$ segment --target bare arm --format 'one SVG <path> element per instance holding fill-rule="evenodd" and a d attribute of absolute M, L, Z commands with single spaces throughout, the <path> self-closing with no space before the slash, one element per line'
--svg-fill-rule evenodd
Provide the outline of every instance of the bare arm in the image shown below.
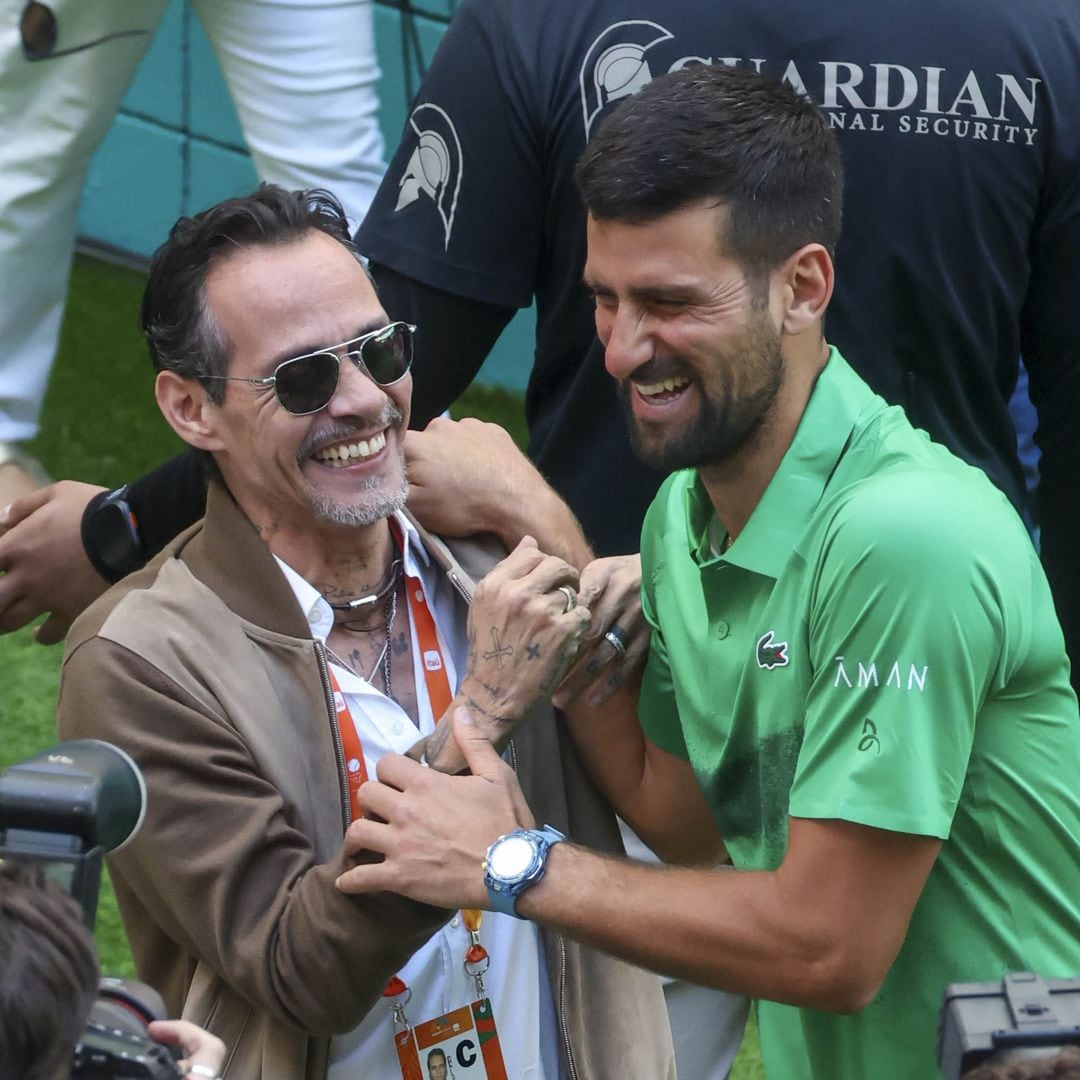
<path fill-rule="evenodd" d="M 640 561 L 636 555 L 596 561 L 573 513 L 500 426 L 467 418 L 459 422 L 436 418 L 423 432 L 409 432 L 406 441 L 410 485 L 409 508 L 428 529 L 445 536 L 468 536 L 483 532 L 495 533 L 509 551 L 525 536 L 534 537 L 539 548 L 582 571 L 578 601 L 592 613 L 591 624 L 584 630 L 579 661 L 561 689 L 559 704 L 581 695 L 595 702 L 606 699 L 637 667 L 647 648 L 649 635 L 639 604 Z M 626 644 L 626 654 L 620 658 L 602 638 L 615 625 L 621 628 Z"/>
<path fill-rule="evenodd" d="M 691 981 L 795 1005 L 839 1012 L 857 1011 L 873 999 L 903 942 L 914 907 L 940 846 L 939 840 L 879 830 L 835 820 L 789 819 L 789 847 L 783 864 L 776 872 L 737 872 L 646 867 L 601 857 L 577 847 L 556 847 L 544 880 L 523 895 L 519 908 L 524 916 L 640 965 Z"/>
<path fill-rule="evenodd" d="M 409 431 L 405 443 L 410 485 L 409 508 L 426 527 L 444 536 L 467 536 L 486 531 L 497 534 L 509 551 L 526 535 L 534 535 L 541 550 L 558 556 L 580 570 L 592 559 L 591 551 L 572 512 L 500 426 L 473 419 L 457 421 L 436 418 L 421 432 Z"/>
<path fill-rule="evenodd" d="M 792 1004 L 842 1012 L 858 1010 L 872 1000 L 901 946 L 915 905 L 940 847 L 940 841 L 831 820 L 790 819 L 787 856 L 776 872 L 733 872 L 675 867 L 654 868 L 605 857 L 568 844 L 555 846 L 544 879 L 521 895 L 518 908 L 524 916 L 635 963 L 696 982 Z M 337 885 L 348 893 L 389 889 L 422 900 L 488 907 L 481 865 L 486 846 L 499 835 L 530 823 L 521 813 L 516 779 L 476 728 L 459 715 L 454 724 L 473 776 L 441 777 L 398 756 L 381 760 L 378 780 L 362 788 L 363 801 L 383 820 L 354 821 L 345 840 L 349 850 L 367 849 L 383 855 L 384 861 L 349 870 Z"/>
<path fill-rule="evenodd" d="M 18 630 L 46 611 L 50 615 L 33 635 L 40 644 L 55 644 L 65 636 L 72 622 L 109 584 L 87 559 L 80 532 L 82 516 L 88 502 L 104 488 L 74 481 L 61 481 L 16 500 L 0 514 L 0 627 L 0 634 Z"/>
<path fill-rule="evenodd" d="M 645 736 L 636 717 L 636 685 L 631 684 L 598 707 L 574 703 L 564 709 L 577 749 L 592 779 L 616 812 L 661 859 L 672 864 L 714 866 L 726 860 L 723 842 L 688 762 L 659 748 Z"/>

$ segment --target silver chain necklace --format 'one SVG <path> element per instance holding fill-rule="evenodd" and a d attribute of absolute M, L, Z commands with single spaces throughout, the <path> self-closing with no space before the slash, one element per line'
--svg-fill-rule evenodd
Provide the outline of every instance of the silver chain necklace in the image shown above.
<path fill-rule="evenodd" d="M 397 613 L 397 590 L 396 586 L 388 595 L 384 609 L 385 641 L 381 652 L 365 681 L 371 684 L 376 671 L 382 666 L 385 695 L 395 701 L 392 691 L 391 672 L 392 633 Z M 331 658 L 341 666 L 364 678 L 362 674 L 334 653 L 327 644 L 327 651 Z"/>

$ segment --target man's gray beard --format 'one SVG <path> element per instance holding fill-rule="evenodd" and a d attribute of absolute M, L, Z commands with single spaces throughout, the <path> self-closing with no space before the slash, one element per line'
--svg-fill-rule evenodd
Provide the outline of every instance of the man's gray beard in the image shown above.
<path fill-rule="evenodd" d="M 385 492 L 359 503 L 342 503 L 324 494 L 314 494 L 310 495 L 312 510 L 317 520 L 333 524 L 351 527 L 372 525 L 394 514 L 405 506 L 408 492 L 407 480 L 396 492 Z M 358 492 L 372 491 L 380 486 L 379 478 L 371 478 L 358 486 Z"/>
<path fill-rule="evenodd" d="M 324 494 L 313 492 L 309 494 L 310 503 L 316 520 L 349 527 L 372 525 L 404 508 L 408 492 L 407 476 L 399 491 L 385 493 L 359 505 L 339 502 Z M 319 443 L 327 443 L 331 440 L 349 438 L 355 434 L 356 424 L 338 422 L 309 433 L 298 449 L 296 455 L 298 464 L 302 463 Z M 388 401 L 377 420 L 380 427 L 388 427 L 399 424 L 403 419 L 403 414 L 394 403 Z M 373 476 L 361 482 L 357 488 L 357 493 L 374 490 L 380 486 L 382 480 Z M 401 457 L 404 474 L 404 455 L 402 451 Z"/>

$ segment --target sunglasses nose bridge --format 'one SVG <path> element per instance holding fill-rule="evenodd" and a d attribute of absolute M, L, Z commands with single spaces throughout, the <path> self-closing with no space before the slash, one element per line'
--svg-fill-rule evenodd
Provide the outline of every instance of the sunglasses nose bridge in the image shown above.
<path fill-rule="evenodd" d="M 362 348 L 358 348 L 345 351 L 342 356 L 343 360 L 350 361 L 357 370 L 370 381 L 378 385 L 363 359 L 362 352 Z"/>
<path fill-rule="evenodd" d="M 385 390 L 372 376 L 363 360 L 360 350 L 348 350 L 338 354 L 339 366 L 337 383 L 332 397 L 328 405 L 333 412 L 336 406 L 344 413 L 356 412 L 357 398 L 370 399 L 373 392 L 382 400 L 385 396 Z"/>

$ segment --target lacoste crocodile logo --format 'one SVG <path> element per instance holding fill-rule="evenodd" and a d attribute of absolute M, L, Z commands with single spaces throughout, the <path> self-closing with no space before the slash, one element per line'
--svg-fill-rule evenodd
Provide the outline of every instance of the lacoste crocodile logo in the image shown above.
<path fill-rule="evenodd" d="M 759 667 L 765 669 L 787 666 L 789 662 L 787 642 L 774 642 L 774 631 L 771 630 L 758 639 L 756 649 L 756 660 Z"/>

